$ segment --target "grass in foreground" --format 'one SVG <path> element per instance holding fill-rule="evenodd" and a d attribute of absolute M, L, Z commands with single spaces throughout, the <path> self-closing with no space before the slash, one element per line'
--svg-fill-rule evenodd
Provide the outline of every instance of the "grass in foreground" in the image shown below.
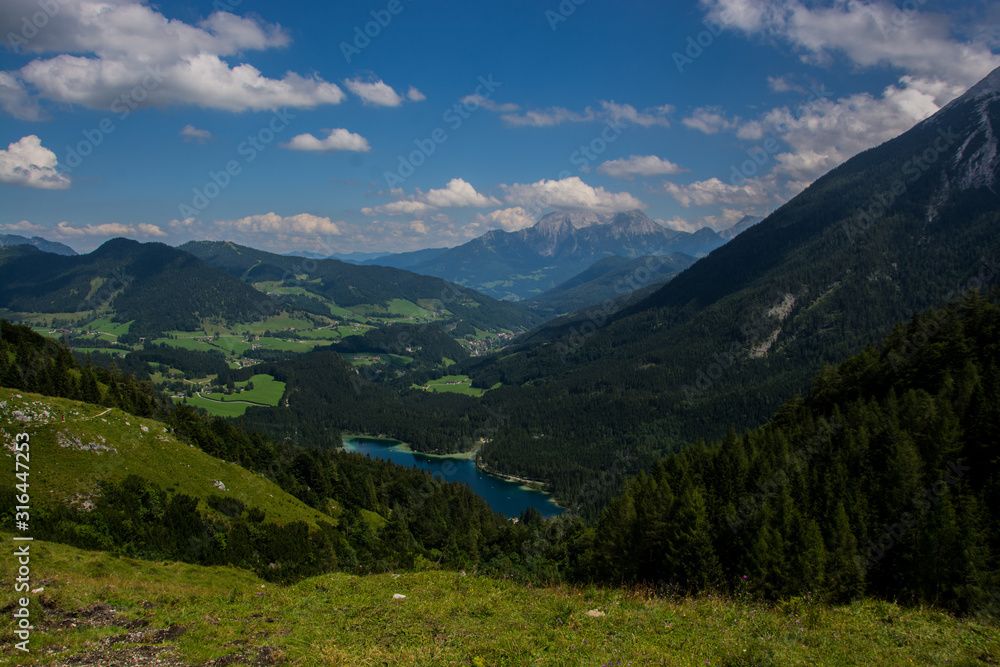
<path fill-rule="evenodd" d="M 589 587 L 537 587 L 446 571 L 362 576 L 335 574 L 309 579 L 290 587 L 277 587 L 239 570 L 129 560 L 38 541 L 32 545 L 33 586 L 45 587 L 30 603 L 35 628 L 29 656 L 14 650 L 10 614 L 0 624 L 4 639 L 0 663 L 8 665 L 206 665 L 570 665 L 861 665 L 994 665 L 1000 658 L 1000 632 L 995 625 L 956 619 L 938 611 L 867 600 L 839 608 L 800 600 L 771 606 L 706 596 L 671 601 L 637 592 Z M 14 602 L 12 581 L 4 581 L 0 606 Z"/>

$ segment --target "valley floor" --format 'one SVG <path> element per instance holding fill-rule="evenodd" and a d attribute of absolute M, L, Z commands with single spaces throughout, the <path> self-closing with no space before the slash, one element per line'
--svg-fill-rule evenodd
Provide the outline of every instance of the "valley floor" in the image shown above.
<path fill-rule="evenodd" d="M 1000 662 L 1000 630 L 995 623 L 956 619 L 939 611 L 870 600 L 833 607 L 803 599 L 771 605 L 709 596 L 668 600 L 640 591 L 561 586 L 539 587 L 448 571 L 360 576 L 340 574 L 322 576 L 284 587 L 266 583 L 241 570 L 130 560 L 43 542 L 32 543 L 33 590 L 29 609 L 34 627 L 28 655 L 14 649 L 12 556 L 4 556 L 0 664 L 9 665 L 379 665 L 862 665 L 974 665 Z"/>

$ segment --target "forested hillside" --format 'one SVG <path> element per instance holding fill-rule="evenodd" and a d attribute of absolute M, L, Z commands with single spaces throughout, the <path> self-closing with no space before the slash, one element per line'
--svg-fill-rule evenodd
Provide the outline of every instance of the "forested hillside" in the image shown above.
<path fill-rule="evenodd" d="M 0 307 L 21 312 L 90 314 L 103 308 L 113 309 L 115 322 L 136 321 L 130 332 L 132 339 L 174 329 L 195 330 L 201 327 L 204 319 L 240 323 L 263 319 L 263 294 L 182 251 L 160 243 L 141 243 L 124 239 L 112 239 L 87 255 L 66 256 L 42 252 L 32 247 L 23 245 L 0 248 Z"/>
<path fill-rule="evenodd" d="M 452 334 L 457 337 L 480 329 L 487 330 L 528 328 L 540 322 L 541 318 L 516 304 L 499 301 L 441 279 L 384 266 L 359 266 L 332 259 L 314 260 L 278 255 L 231 243 L 205 242 L 188 242 L 180 248 L 244 281 L 254 283 L 276 281 L 300 288 L 309 294 L 331 301 L 338 306 L 347 308 L 361 304 L 384 304 L 390 300 L 400 298 L 424 304 L 428 309 L 451 312 Z"/>
<path fill-rule="evenodd" d="M 998 291 L 991 302 L 974 295 L 945 309 L 929 311 L 895 327 L 879 349 L 870 347 L 839 365 L 823 368 L 806 398 L 789 399 L 766 426 L 740 434 L 732 431 L 717 445 L 696 444 L 655 464 L 650 472 L 639 474 L 596 524 L 587 568 L 607 582 L 649 581 L 694 588 L 748 586 L 770 598 L 812 593 L 840 601 L 862 594 L 941 605 L 958 612 L 983 610 L 1000 580 L 1000 312 Z"/>

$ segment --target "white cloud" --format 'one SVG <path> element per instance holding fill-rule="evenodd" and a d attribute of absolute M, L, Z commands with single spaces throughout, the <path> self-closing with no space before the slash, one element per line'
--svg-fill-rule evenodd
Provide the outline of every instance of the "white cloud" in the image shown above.
<path fill-rule="evenodd" d="M 712 135 L 724 130 L 732 130 L 739 126 L 739 117 L 732 120 L 726 118 L 720 107 L 701 107 L 694 110 L 691 116 L 686 118 L 682 119 L 682 123 L 687 127 L 701 131 L 705 134 Z"/>
<path fill-rule="evenodd" d="M 627 192 L 615 193 L 608 192 L 602 187 L 593 188 L 582 181 L 579 177 L 574 176 L 561 180 L 543 180 L 530 184 L 501 185 L 506 192 L 505 201 L 510 205 L 524 207 L 529 210 L 537 210 L 549 207 L 564 210 L 581 210 L 597 212 L 612 212 L 645 208 L 645 204 Z"/>
<path fill-rule="evenodd" d="M 181 130 L 179 134 L 184 137 L 184 141 L 190 143 L 195 142 L 200 144 L 204 144 L 213 139 L 213 135 L 208 130 L 198 129 L 192 125 L 188 124 Z"/>
<path fill-rule="evenodd" d="M 9 72 L 0 71 L 0 108 L 15 118 L 22 120 L 35 121 L 43 119 L 44 115 L 37 101 L 31 98 L 22 83 Z"/>
<path fill-rule="evenodd" d="M 594 120 L 596 116 L 589 106 L 581 114 L 561 107 L 553 107 L 546 110 L 529 110 L 523 114 L 507 113 L 502 116 L 503 123 L 512 127 L 543 127 L 559 125 L 565 122 L 588 122 Z"/>
<path fill-rule="evenodd" d="M 665 182 L 661 190 L 672 197 L 685 208 L 693 206 L 712 206 L 720 204 L 742 205 L 759 205 L 775 202 L 773 187 L 759 179 L 751 179 L 739 185 L 725 183 L 714 177 L 708 180 L 698 181 L 687 185 Z"/>
<path fill-rule="evenodd" d="M 758 121 L 746 121 L 748 122 L 741 123 L 737 129 L 737 135 L 740 139 L 751 140 L 758 140 L 764 137 L 764 129 L 762 124 Z"/>
<path fill-rule="evenodd" d="M 491 99 L 482 97 L 483 96 L 473 94 L 460 99 L 460 103 L 475 106 L 480 106 L 490 111 L 501 113 L 512 113 L 517 111 L 521 108 L 517 104 L 509 103 L 498 103 Z"/>
<path fill-rule="evenodd" d="M 605 162 L 598 166 L 597 171 L 612 177 L 630 180 L 636 175 L 644 176 L 682 173 L 686 170 L 676 164 L 653 155 L 643 156 L 633 155 L 628 158 L 621 158 Z"/>
<path fill-rule="evenodd" d="M 6 233 L 21 232 L 33 233 L 46 231 L 47 228 L 30 222 L 26 220 L 22 220 L 18 222 L 0 225 L 0 230 Z"/>
<path fill-rule="evenodd" d="M 618 104 L 613 101 L 602 101 L 601 104 L 605 117 L 614 122 L 621 122 L 639 125 L 643 127 L 658 126 L 670 127 L 667 117 L 673 110 L 672 105 L 663 105 L 640 112 L 630 104 Z"/>
<path fill-rule="evenodd" d="M 344 81 L 345 86 L 354 94 L 362 98 L 363 102 L 369 105 L 395 107 L 402 104 L 403 98 L 390 86 L 384 83 L 381 79 L 373 82 L 365 82 L 358 79 L 349 79 Z"/>
<path fill-rule="evenodd" d="M 935 85 L 919 79 L 903 77 L 903 85 L 886 87 L 880 98 L 863 92 L 834 100 L 818 99 L 793 111 L 785 107 L 774 109 L 767 113 L 762 120 L 765 128 L 771 128 L 792 150 L 777 155 L 777 171 L 800 181 L 809 182 L 862 151 L 895 137 L 940 109 L 935 102 Z"/>
<path fill-rule="evenodd" d="M 669 127 L 669 121 L 667 117 L 673 110 L 672 105 L 664 105 L 640 111 L 628 104 L 619 104 L 613 101 L 600 100 L 600 109 L 596 111 L 588 106 L 581 112 L 576 112 L 563 107 L 554 107 L 538 110 L 529 110 L 519 114 L 517 105 L 497 105 L 477 99 L 487 109 L 504 113 L 501 117 L 506 125 L 512 127 L 546 127 L 559 125 L 568 122 L 578 123 L 602 120 L 624 125 L 638 125 L 643 127 L 660 126 Z M 472 100 L 478 96 L 469 96 L 462 101 Z"/>
<path fill-rule="evenodd" d="M 819 64 L 829 63 L 834 54 L 845 56 L 858 66 L 890 65 L 916 76 L 948 82 L 961 91 L 970 86 L 1000 65 L 1000 56 L 993 54 L 987 44 L 971 42 L 952 36 L 952 18 L 946 15 L 900 8 L 889 2 L 866 2 L 854 0 L 826 5 L 805 4 L 797 0 L 701 0 L 710 18 L 749 34 L 783 38 L 804 55 L 802 59 Z M 934 100 L 939 106 L 949 101 L 950 91 Z"/>
<path fill-rule="evenodd" d="M 420 214 L 436 210 L 434 206 L 422 202 L 410 200 L 401 200 L 373 207 L 366 207 L 361 209 L 361 213 L 368 216 L 384 215 L 389 216 Z"/>
<path fill-rule="evenodd" d="M 442 189 L 432 189 L 424 194 L 416 194 L 418 200 L 439 208 L 458 207 L 483 207 L 496 206 L 501 203 L 494 198 L 485 196 L 476 191 L 472 185 L 460 178 L 454 178 Z"/>
<path fill-rule="evenodd" d="M 261 234 L 274 234 L 285 235 L 300 234 L 315 235 L 324 234 L 339 235 L 341 231 L 337 223 L 332 222 L 329 217 L 322 217 L 306 213 L 289 216 L 281 216 L 273 212 L 264 214 L 253 215 L 233 220 L 216 220 L 213 224 L 218 227 L 235 230 L 242 233 Z"/>
<path fill-rule="evenodd" d="M 757 212 L 739 209 L 722 208 L 721 214 L 715 215 L 700 216 L 690 220 L 678 216 L 666 221 L 657 219 L 658 223 L 666 227 L 680 231 L 693 232 L 706 227 L 718 231 L 730 228 L 748 214 L 755 214 Z"/>
<path fill-rule="evenodd" d="M 769 89 L 775 92 L 782 92 L 797 91 L 801 89 L 798 86 L 788 81 L 786 77 L 778 76 L 768 76 L 767 79 Z"/>
<path fill-rule="evenodd" d="M 421 214 L 434 212 L 441 208 L 466 207 L 487 207 L 501 205 L 497 199 L 483 195 L 475 190 L 472 185 L 460 178 L 455 178 L 448 182 L 445 188 L 429 190 L 425 193 L 417 189 L 414 195 L 406 197 L 401 189 L 390 190 L 390 194 L 400 200 L 377 206 L 360 209 L 362 213 L 369 216 L 384 215 L 389 216 Z"/>
<path fill-rule="evenodd" d="M 411 101 L 422 101 L 426 100 L 426 96 L 420 91 L 416 87 L 410 86 L 407 92 L 406 97 Z"/>
<path fill-rule="evenodd" d="M 88 224 L 81 227 L 75 227 L 64 221 L 57 224 L 54 230 L 56 236 L 63 238 L 90 236 L 115 237 L 123 236 L 136 237 L 162 237 L 167 235 L 158 226 L 146 223 L 141 223 L 137 225 L 130 225 L 119 223 L 106 223 L 95 225 Z"/>
<path fill-rule="evenodd" d="M 324 152 L 345 151 L 367 152 L 371 149 L 367 140 L 359 134 L 352 133 L 344 128 L 330 130 L 327 138 L 319 139 L 308 133 L 295 136 L 288 143 L 280 145 L 291 150 Z"/>
<path fill-rule="evenodd" d="M 6 183 L 18 186 L 42 189 L 65 189 L 70 187 L 70 178 L 56 171 L 57 157 L 52 151 L 42 146 L 39 138 L 35 135 L 28 135 L 9 145 L 7 150 L 0 150 L 0 183 Z"/>
<path fill-rule="evenodd" d="M 196 25 L 170 19 L 137 0 L 79 0 L 75 2 L 59 2 L 59 11 L 51 15 L 45 28 L 23 46 L 27 52 L 38 54 L 56 52 L 56 56 L 36 58 L 17 71 L 5 73 L 22 87 L 28 83 L 38 91 L 38 96 L 58 103 L 118 111 L 155 106 L 188 105 L 231 111 L 274 109 L 281 107 L 310 108 L 325 104 L 339 104 L 345 95 L 335 84 L 289 72 L 280 79 L 265 77 L 258 69 L 247 63 L 231 65 L 223 58 L 240 58 L 245 51 L 285 47 L 291 41 L 283 28 L 253 19 L 218 11 Z M 0 34 L 20 31 L 19 19 L 38 11 L 37 3 L 30 0 L 7 0 L 0 18 Z M 9 81 L 0 88 L 0 100 L 8 112 L 21 117 L 35 113 L 28 100 Z"/>
<path fill-rule="evenodd" d="M 493 211 L 487 214 L 477 213 L 475 217 L 475 224 L 486 229 L 494 229 L 498 227 L 506 231 L 511 232 L 531 227 L 536 223 L 535 219 L 525 211 L 524 207 L 514 207 Z"/>
<path fill-rule="evenodd" d="M 151 237 L 164 237 L 168 235 L 158 226 L 147 223 L 140 223 L 136 226 L 140 235 Z"/>

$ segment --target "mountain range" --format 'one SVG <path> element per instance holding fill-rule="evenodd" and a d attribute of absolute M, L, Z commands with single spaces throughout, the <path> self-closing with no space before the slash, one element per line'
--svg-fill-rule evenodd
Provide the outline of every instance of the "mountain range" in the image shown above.
<path fill-rule="evenodd" d="M 567 494 L 581 491 L 595 472 L 614 465 L 616 451 L 628 450 L 633 458 L 649 462 L 696 438 L 724 436 L 726 429 L 763 424 L 785 398 L 808 387 L 812 375 L 825 364 L 835 363 L 883 337 L 895 321 L 908 319 L 911 313 L 960 299 L 965 289 L 995 286 L 1000 278 L 1000 202 L 995 191 L 1000 173 L 1000 69 L 977 86 L 901 136 L 858 155 L 822 177 L 774 213 L 709 254 L 645 299 L 614 313 L 595 312 L 539 329 L 499 358 L 471 359 L 461 368 L 480 386 L 505 385 L 483 397 L 492 408 L 512 415 L 481 453 L 494 470 L 552 481 Z"/>
<path fill-rule="evenodd" d="M 718 233 L 706 227 L 692 233 L 668 229 L 658 224 L 640 210 L 612 214 L 555 212 L 542 217 L 535 225 L 515 232 L 493 230 L 465 244 L 439 252 L 432 250 L 381 257 L 368 262 L 401 267 L 419 273 L 435 276 L 466 286 L 499 299 L 521 300 L 540 295 L 577 275 L 598 261 L 613 256 L 629 259 L 652 255 L 665 255 L 680 252 L 695 256 L 704 254 L 726 242 Z"/>
<path fill-rule="evenodd" d="M 29 238 L 17 235 L 9 234 L 0 234 L 0 247 L 5 247 L 19 245 L 30 245 L 35 247 L 42 251 L 62 255 L 72 256 L 77 254 L 75 250 L 64 244 L 47 240 L 43 238 L 36 236 Z"/>

